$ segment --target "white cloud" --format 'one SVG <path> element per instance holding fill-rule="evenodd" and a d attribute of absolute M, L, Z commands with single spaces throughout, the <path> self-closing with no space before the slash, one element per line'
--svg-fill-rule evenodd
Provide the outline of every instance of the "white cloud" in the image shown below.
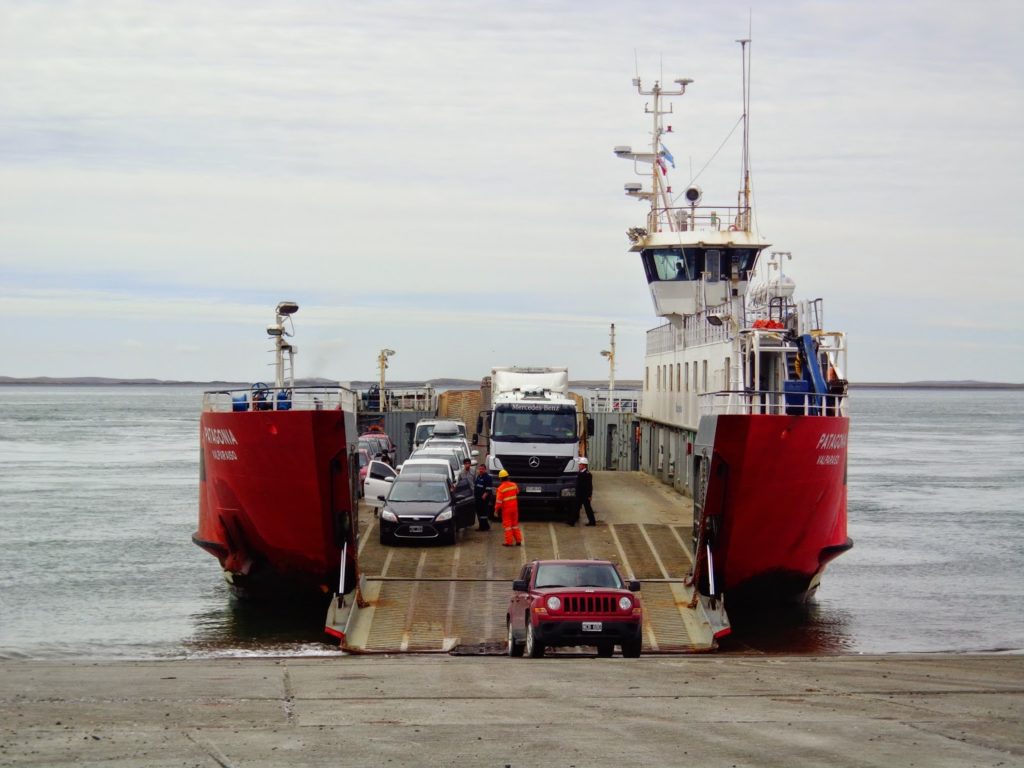
<path fill-rule="evenodd" d="M 246 363 L 242 358 L 175 348 L 174 336 L 226 327 L 252 339 L 277 298 L 299 300 L 308 357 L 344 378 L 378 347 L 406 342 L 407 376 L 444 375 L 430 349 L 472 333 L 480 357 L 501 349 L 548 354 L 589 376 L 600 376 L 608 322 L 622 330 L 620 376 L 640 377 L 644 328 L 656 325 L 636 256 L 625 253 L 624 230 L 642 220 L 643 210 L 620 194 L 630 168 L 610 155 L 614 144 L 643 144 L 647 123 L 630 84 L 636 55 L 646 82 L 661 74 L 696 79 L 673 119 L 678 186 L 717 149 L 739 114 L 738 48 L 732 41 L 746 30 L 747 8 L 709 13 L 696 3 L 564 4 L 498 2 L 250 4 L 225 0 L 193 6 L 114 1 L 5 5 L 0 41 L 0 102 L 6 106 L 0 129 L 0 296 L 35 324 L 21 375 L 85 373 L 74 366 L 102 364 L 140 377 L 169 362 L 141 354 L 90 359 L 63 349 L 84 332 L 83 316 L 106 330 L 112 312 L 134 321 L 133 339 L 178 353 L 179 379 Z M 1024 11 L 1012 2 L 988 2 L 982 10 L 940 3 L 896 7 L 874 2 L 754 3 L 753 154 L 758 221 L 778 249 L 795 251 L 792 271 L 805 295 L 822 295 L 853 337 L 873 337 L 875 316 L 892 316 L 894 303 L 913 298 L 929 314 L 980 318 L 1013 301 L 1023 273 L 1011 223 L 1017 220 L 1013 169 L 1024 163 L 1022 76 L 1015 39 Z M 984 372 L 955 369 L 986 362 L 904 358 L 887 378 L 984 378 Z M 701 179 L 708 200 L 731 201 L 739 174 L 735 136 Z M 893 361 L 869 342 L 855 353 L 862 372 L 890 371 Z M 1024 380 L 1024 362 L 994 369 L 989 377 Z"/>

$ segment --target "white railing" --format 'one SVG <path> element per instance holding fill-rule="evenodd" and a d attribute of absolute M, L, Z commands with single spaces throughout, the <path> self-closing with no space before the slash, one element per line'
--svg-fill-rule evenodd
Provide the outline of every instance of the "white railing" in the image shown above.
<path fill-rule="evenodd" d="M 792 415 L 815 416 L 847 416 L 847 394 L 825 394 L 794 392 L 762 391 L 744 391 L 721 391 L 702 394 L 699 398 L 701 415 Z"/>
<path fill-rule="evenodd" d="M 267 387 L 254 387 L 234 390 L 206 391 L 203 395 L 203 412 L 283 411 L 290 410 L 309 411 L 307 410 L 343 410 L 355 413 L 357 396 L 355 392 L 344 388 L 306 387 L 285 388 Z"/>
<path fill-rule="evenodd" d="M 666 207 L 654 206 L 648 216 L 648 225 L 651 232 L 668 231 L 727 231 L 746 230 L 750 222 L 750 209 L 745 207 L 703 205 L 705 206 Z"/>
<path fill-rule="evenodd" d="M 646 354 L 649 355 L 673 351 L 676 347 L 676 339 L 674 329 L 670 322 L 646 331 Z"/>
<path fill-rule="evenodd" d="M 438 396 L 433 387 L 394 388 L 386 387 L 386 401 L 388 410 L 431 411 L 436 411 L 438 404 Z"/>
<path fill-rule="evenodd" d="M 610 398 L 607 390 L 595 390 L 588 396 L 588 412 L 594 413 L 601 412 L 612 412 L 635 413 L 639 412 L 640 392 L 633 390 L 613 390 Z"/>

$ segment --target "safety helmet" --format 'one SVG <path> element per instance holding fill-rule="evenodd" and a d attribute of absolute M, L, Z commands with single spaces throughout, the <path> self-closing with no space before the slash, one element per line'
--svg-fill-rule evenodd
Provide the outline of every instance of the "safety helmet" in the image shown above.
<path fill-rule="evenodd" d="M 578 462 L 580 466 L 586 466 L 590 463 L 586 457 L 582 457 L 580 458 L 579 458 Z"/>
<path fill-rule="evenodd" d="M 498 474 L 499 479 L 500 478 L 505 478 L 509 477 L 509 473 L 505 469 L 501 469 Z"/>

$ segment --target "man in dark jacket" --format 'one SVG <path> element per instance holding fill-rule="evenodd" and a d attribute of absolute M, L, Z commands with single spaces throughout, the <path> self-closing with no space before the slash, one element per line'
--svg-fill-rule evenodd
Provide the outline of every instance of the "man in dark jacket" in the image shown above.
<path fill-rule="evenodd" d="M 593 491 L 593 478 L 588 469 L 588 459 L 582 456 L 579 460 L 579 470 L 577 478 L 576 495 L 576 503 L 572 506 L 573 511 L 567 523 L 573 527 L 579 519 L 580 505 L 584 508 L 588 519 L 587 526 L 596 526 L 595 515 L 591 505 L 591 499 Z"/>
<path fill-rule="evenodd" d="M 493 500 L 493 480 L 483 462 L 477 465 L 477 474 L 474 480 L 474 494 L 478 524 L 478 530 L 483 531 L 489 530 L 490 526 L 489 521 Z"/>

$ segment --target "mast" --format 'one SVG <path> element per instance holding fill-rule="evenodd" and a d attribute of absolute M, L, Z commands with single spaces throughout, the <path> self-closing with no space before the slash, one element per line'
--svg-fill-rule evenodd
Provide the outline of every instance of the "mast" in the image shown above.
<path fill-rule="evenodd" d="M 679 86 L 678 90 L 669 91 L 662 88 L 659 81 L 655 81 L 651 90 L 643 90 L 640 77 L 635 77 L 633 83 L 639 94 L 653 96 L 653 108 L 645 104 L 645 112 L 652 115 L 651 170 L 651 210 L 648 220 L 648 232 L 657 231 L 658 218 L 657 209 L 660 201 L 661 207 L 667 213 L 671 208 L 670 188 L 663 183 L 663 176 L 658 175 L 660 170 L 664 174 L 664 163 L 662 151 L 661 137 L 664 132 L 662 115 L 674 113 L 671 107 L 667 110 L 662 109 L 661 102 L 662 97 L 679 96 L 684 95 L 687 85 L 693 83 L 692 79 L 677 79 L 673 81 Z M 677 223 L 670 217 L 666 217 L 669 231 L 673 231 Z M 647 159 L 639 157 L 634 159 Z"/>
<path fill-rule="evenodd" d="M 284 338 L 294 336 L 294 327 L 291 317 L 300 307 L 294 301 L 281 301 L 277 306 L 275 312 L 275 324 L 267 327 L 267 334 L 275 339 L 275 387 L 279 390 L 294 387 L 294 361 L 295 347 Z"/>
<path fill-rule="evenodd" d="M 742 103 L 743 140 L 742 144 L 742 182 L 740 206 L 743 212 L 743 230 L 749 233 L 751 229 L 750 202 L 751 189 L 750 185 L 749 152 L 749 64 L 747 53 L 747 47 L 751 42 L 750 38 L 736 40 L 741 45 L 742 81 L 743 86 Z"/>
<path fill-rule="evenodd" d="M 608 409 L 613 410 L 613 394 L 615 386 L 615 326 L 613 322 L 610 326 L 610 348 L 607 350 L 602 350 L 601 355 L 607 358 L 609 362 Z"/>

